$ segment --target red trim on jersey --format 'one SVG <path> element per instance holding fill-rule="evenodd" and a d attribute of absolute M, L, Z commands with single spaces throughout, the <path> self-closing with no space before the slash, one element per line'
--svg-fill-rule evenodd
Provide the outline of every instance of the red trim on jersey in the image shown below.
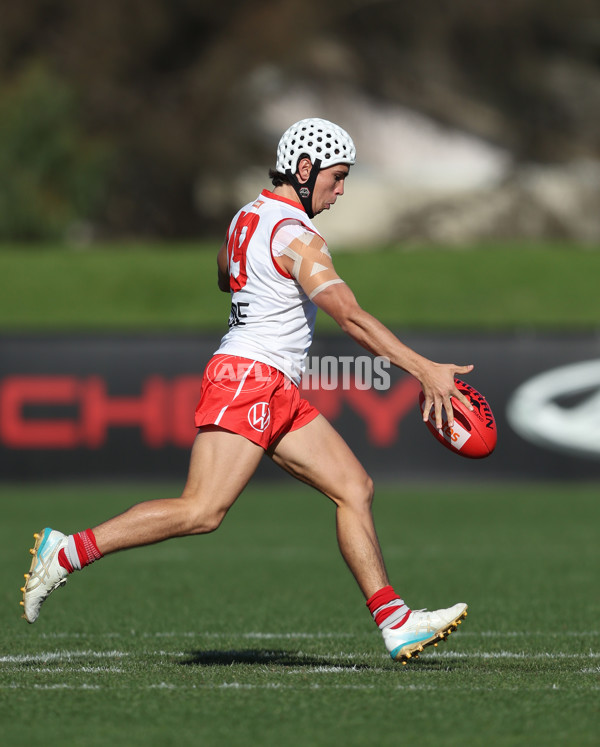
<path fill-rule="evenodd" d="M 284 202 L 291 206 L 296 208 L 306 215 L 306 212 L 303 207 L 301 203 L 282 196 L 281 195 L 277 195 L 267 189 L 263 189 L 260 195 L 267 198 L 276 200 Z"/>
<path fill-rule="evenodd" d="M 279 266 L 273 253 L 273 239 L 278 227 L 282 224 L 290 221 L 290 219 L 286 218 L 278 222 L 274 227 L 271 234 L 269 247 L 270 249 L 270 253 L 273 264 L 277 272 L 284 277 L 288 279 L 293 279 L 292 275 L 288 273 Z M 305 224 L 300 222 L 302 226 Z"/>
<path fill-rule="evenodd" d="M 299 220 L 290 218 L 284 218 L 275 225 L 272 231 L 270 239 L 270 253 L 275 269 L 284 277 L 288 279 L 293 279 L 293 275 L 289 274 L 279 266 L 273 253 L 273 248 L 272 246 L 275 233 L 282 224 L 291 222 L 300 224 L 309 232 L 315 235 L 319 235 L 317 233 L 303 222 Z"/>
<path fill-rule="evenodd" d="M 274 257 L 272 247 L 273 237 L 279 225 L 284 222 L 297 220 L 302 225 L 308 229 L 300 218 L 296 219 L 292 218 L 286 218 L 275 225 L 270 238 L 270 252 L 272 261 L 275 268 L 279 274 L 287 279 L 293 279 L 293 276 L 285 271 L 279 266 Z M 306 215 L 306 213 L 301 203 L 279 195 L 277 195 L 266 189 L 261 190 L 261 196 L 270 199 L 283 202 L 297 209 Z"/>

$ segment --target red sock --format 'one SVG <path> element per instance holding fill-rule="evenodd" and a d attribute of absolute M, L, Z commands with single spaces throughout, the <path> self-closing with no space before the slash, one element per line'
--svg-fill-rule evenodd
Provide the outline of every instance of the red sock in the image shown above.
<path fill-rule="evenodd" d="M 69 574 L 75 571 L 73 567 L 66 556 L 65 550 L 64 548 L 59 551 L 58 557 L 58 561 L 59 565 L 66 569 Z"/>
<path fill-rule="evenodd" d="M 60 565 L 70 573 L 76 570 L 80 570 L 103 556 L 98 548 L 96 542 L 95 537 L 91 528 L 73 535 L 69 535 L 67 546 L 59 551 L 58 560 Z"/>
<path fill-rule="evenodd" d="M 78 557 L 82 568 L 92 563 L 96 560 L 101 558 L 102 554 L 99 550 L 96 543 L 95 537 L 91 528 L 74 535 L 74 539 Z"/>
<path fill-rule="evenodd" d="M 411 610 L 398 595 L 394 590 L 392 586 L 385 586 L 374 594 L 367 600 L 366 604 L 376 623 L 380 628 L 387 627 L 397 628 L 406 622 Z"/>

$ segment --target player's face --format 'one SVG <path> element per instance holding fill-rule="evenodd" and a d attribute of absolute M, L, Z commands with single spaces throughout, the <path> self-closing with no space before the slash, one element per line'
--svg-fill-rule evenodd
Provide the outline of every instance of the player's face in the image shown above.
<path fill-rule="evenodd" d="M 348 175 L 350 167 L 346 164 L 339 164 L 321 170 L 317 177 L 313 193 L 313 200 L 312 204 L 314 215 L 318 214 L 325 210 L 329 210 L 331 206 L 335 203 L 338 197 L 344 194 L 344 189 L 345 179 Z"/>

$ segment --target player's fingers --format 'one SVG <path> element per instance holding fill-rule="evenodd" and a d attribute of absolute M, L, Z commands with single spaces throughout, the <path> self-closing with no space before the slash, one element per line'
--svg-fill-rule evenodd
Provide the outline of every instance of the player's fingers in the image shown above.
<path fill-rule="evenodd" d="M 471 411 L 473 410 L 473 406 L 469 399 L 458 390 L 455 385 L 452 395 Z M 473 363 L 465 366 L 455 366 L 455 374 L 466 374 L 471 372 L 474 368 Z"/>
<path fill-rule="evenodd" d="M 454 424 L 454 417 L 453 410 L 450 396 L 444 400 L 443 407 L 446 413 L 447 422 L 449 427 L 452 428 Z M 441 430 L 442 425 L 441 406 L 440 411 L 439 423 L 437 423 L 437 417 L 436 420 L 438 430 Z"/>
<path fill-rule="evenodd" d="M 455 373 L 460 374 L 467 374 L 471 372 L 474 368 L 474 367 L 473 363 L 468 365 L 462 366 L 455 366 Z"/>
<path fill-rule="evenodd" d="M 427 422 L 429 418 L 432 406 L 433 406 L 433 401 L 430 397 L 426 397 L 423 406 L 423 413 L 422 417 L 424 422 Z"/>
<path fill-rule="evenodd" d="M 443 424 L 443 411 L 445 407 L 444 400 L 439 396 L 435 396 L 433 404 L 435 421 L 436 429 L 441 432 Z"/>
<path fill-rule="evenodd" d="M 473 411 L 473 406 L 469 399 L 459 390 L 456 387 L 452 396 L 454 397 L 465 406 L 468 410 Z"/>

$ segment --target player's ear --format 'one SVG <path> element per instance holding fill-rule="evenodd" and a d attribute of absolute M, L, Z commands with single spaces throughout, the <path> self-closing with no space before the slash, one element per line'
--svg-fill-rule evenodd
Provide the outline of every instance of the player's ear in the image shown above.
<path fill-rule="evenodd" d="M 299 160 L 297 168 L 297 175 L 300 182 L 303 183 L 307 181 L 310 175 L 312 168 L 312 162 L 308 157 L 304 157 Z"/>

